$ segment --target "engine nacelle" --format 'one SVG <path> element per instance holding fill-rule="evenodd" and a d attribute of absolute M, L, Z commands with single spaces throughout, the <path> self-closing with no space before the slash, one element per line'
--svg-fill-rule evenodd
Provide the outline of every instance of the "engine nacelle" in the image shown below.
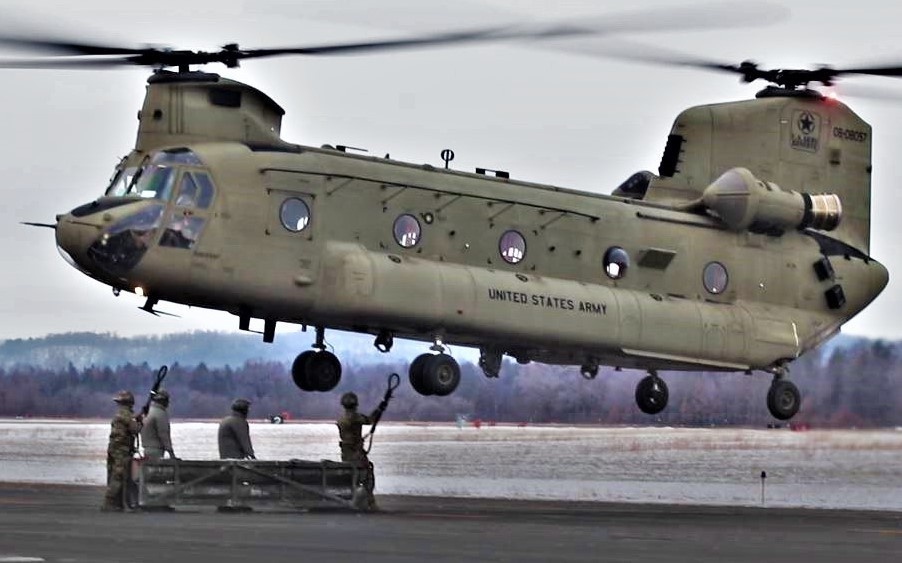
<path fill-rule="evenodd" d="M 781 234 L 788 229 L 810 228 L 829 231 L 835 229 L 839 224 L 843 213 L 840 198 L 834 194 L 824 194 L 814 195 L 792 191 L 785 191 L 775 184 L 759 180 L 746 168 L 734 168 L 727 171 L 705 189 L 702 196 L 705 206 L 726 224 L 731 230 Z"/>

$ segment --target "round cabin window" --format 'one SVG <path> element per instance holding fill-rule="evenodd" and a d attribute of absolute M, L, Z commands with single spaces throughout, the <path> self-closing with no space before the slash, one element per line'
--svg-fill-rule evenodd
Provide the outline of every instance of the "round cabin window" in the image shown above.
<path fill-rule="evenodd" d="M 394 238 L 399 245 L 404 248 L 411 248 L 417 244 L 420 240 L 421 234 L 421 227 L 419 221 L 413 215 L 405 214 L 400 216 L 395 220 L 393 228 Z"/>
<path fill-rule="evenodd" d="M 628 253 L 623 249 L 619 247 L 611 247 L 606 252 L 604 256 L 604 270 L 608 277 L 615 280 L 623 277 L 629 267 L 630 262 Z"/>
<path fill-rule="evenodd" d="M 709 293 L 716 294 L 720 294 L 724 292 L 728 284 L 728 274 L 726 269 L 723 264 L 715 261 L 707 264 L 704 269 L 703 274 L 703 282 L 706 289 Z"/>
<path fill-rule="evenodd" d="M 309 208 L 305 202 L 297 198 L 289 198 L 282 203 L 280 209 L 280 220 L 284 228 L 291 232 L 298 232 L 302 231 L 308 226 L 310 219 L 310 213 Z"/>
<path fill-rule="evenodd" d="M 525 258 L 526 250 L 526 241 L 522 234 L 514 230 L 509 230 L 502 235 L 499 242 L 499 250 L 502 257 L 505 261 L 511 264 L 516 264 L 520 262 Z"/>

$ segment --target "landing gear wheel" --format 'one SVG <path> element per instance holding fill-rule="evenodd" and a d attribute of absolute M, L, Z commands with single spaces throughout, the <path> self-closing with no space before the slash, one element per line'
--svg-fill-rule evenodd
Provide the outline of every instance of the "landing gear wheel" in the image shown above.
<path fill-rule="evenodd" d="M 799 389 L 790 381 L 786 380 L 775 380 L 772 384 L 767 395 L 767 403 L 768 409 L 773 416 L 780 420 L 787 420 L 793 417 L 799 411 L 801 400 Z"/>
<path fill-rule="evenodd" d="M 422 380 L 425 388 L 431 391 L 431 394 L 438 396 L 445 396 L 450 394 L 456 389 L 460 382 L 461 375 L 459 366 L 455 359 L 447 354 L 438 354 L 430 356 L 422 368 Z"/>
<path fill-rule="evenodd" d="M 635 396 L 637 404 L 640 410 L 647 414 L 656 414 L 662 411 L 666 407 L 669 396 L 668 388 L 663 380 L 655 375 L 649 375 L 644 378 L 637 384 Z"/>
<path fill-rule="evenodd" d="M 309 383 L 307 376 L 306 364 L 310 357 L 316 353 L 312 350 L 308 350 L 298 355 L 295 359 L 292 365 L 291 370 L 292 377 L 294 382 L 297 387 L 304 391 L 312 391 L 316 390 Z"/>
<path fill-rule="evenodd" d="M 327 351 L 318 351 L 309 356 L 305 364 L 307 384 L 315 390 L 325 392 L 330 391 L 336 387 L 340 381 L 342 369 L 339 361 L 335 355 Z"/>
<path fill-rule="evenodd" d="M 424 385 L 423 368 L 424 364 L 433 356 L 430 354 L 423 354 L 416 357 L 410 365 L 409 370 L 409 379 L 412 387 L 420 394 L 426 396 L 433 394 L 431 390 Z"/>

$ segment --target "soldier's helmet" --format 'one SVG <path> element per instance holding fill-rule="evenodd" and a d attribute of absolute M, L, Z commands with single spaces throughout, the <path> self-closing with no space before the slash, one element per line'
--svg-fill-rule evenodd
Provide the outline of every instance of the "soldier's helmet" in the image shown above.
<path fill-rule="evenodd" d="M 234 400 L 231 406 L 232 410 L 246 414 L 248 413 L 250 404 L 252 404 L 248 400 L 241 398 Z"/>
<path fill-rule="evenodd" d="M 113 398 L 113 401 L 119 404 L 133 406 L 135 401 L 132 392 L 125 390 L 122 390 L 115 394 Z"/>
<path fill-rule="evenodd" d="M 168 405 L 170 398 L 168 391 L 162 389 L 151 393 L 151 399 L 155 402 L 164 405 Z"/>
<path fill-rule="evenodd" d="M 341 404 L 344 408 L 350 409 L 358 407 L 358 398 L 356 394 L 352 392 L 347 392 L 342 395 L 340 400 Z"/>

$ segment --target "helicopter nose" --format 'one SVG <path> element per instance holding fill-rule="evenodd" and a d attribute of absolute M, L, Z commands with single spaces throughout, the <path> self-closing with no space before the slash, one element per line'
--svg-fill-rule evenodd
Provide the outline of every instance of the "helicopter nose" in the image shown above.
<path fill-rule="evenodd" d="M 73 217 L 71 214 L 62 214 L 57 216 L 56 241 L 58 250 L 61 255 L 70 265 L 83 272 L 87 272 L 87 264 L 89 263 L 88 248 L 101 232 L 101 225 Z"/>
<path fill-rule="evenodd" d="M 875 297 L 880 294 L 887 285 L 889 280 L 889 274 L 887 268 L 879 262 L 872 259 L 869 265 L 870 279 L 872 294 Z"/>

